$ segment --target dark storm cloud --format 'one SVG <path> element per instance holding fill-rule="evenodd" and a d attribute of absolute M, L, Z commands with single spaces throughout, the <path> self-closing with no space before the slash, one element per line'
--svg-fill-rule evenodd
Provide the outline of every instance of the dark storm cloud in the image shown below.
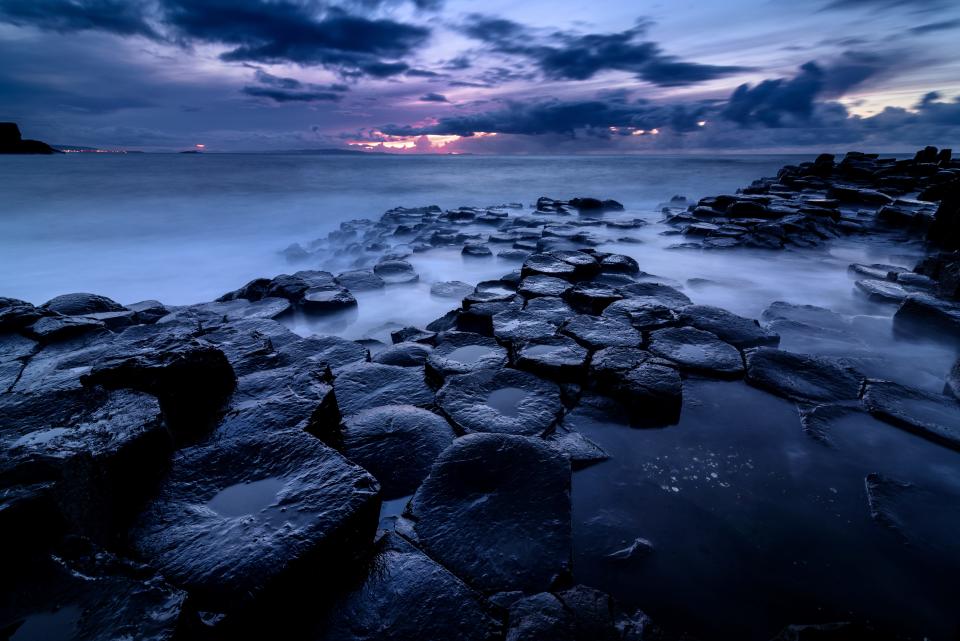
<path fill-rule="evenodd" d="M 19 26 L 31 26 L 42 29 L 63 32 L 92 30 L 109 32 L 121 35 L 140 35 L 155 38 L 159 36 L 147 22 L 142 3 L 125 0 L 1 0 L 0 5 L 0 20 Z"/>
<path fill-rule="evenodd" d="M 943 6 L 948 6 L 951 0 L 831 0 L 822 8 L 826 10 L 843 10 L 863 8 L 872 9 L 896 9 L 901 8 L 913 10 L 928 10 Z"/>
<path fill-rule="evenodd" d="M 343 92 L 349 91 L 348 85 L 340 84 L 320 85 L 309 83 L 304 83 L 296 79 L 276 76 L 258 69 L 255 73 L 255 81 L 260 84 L 244 86 L 241 92 L 252 97 L 265 98 L 280 103 L 304 103 L 342 100 Z"/>
<path fill-rule="evenodd" d="M 723 77 L 746 70 L 742 67 L 707 65 L 684 61 L 664 53 L 657 43 L 639 40 L 648 25 L 641 23 L 625 31 L 603 34 L 577 34 L 557 32 L 544 39 L 526 26 L 507 20 L 473 13 L 462 27 L 464 33 L 491 46 L 499 53 L 521 56 L 530 59 L 547 78 L 558 80 L 587 80 L 604 71 L 622 71 L 631 73 L 638 78 L 660 86 L 683 86 Z"/>
<path fill-rule="evenodd" d="M 446 96 L 436 93 L 431 92 L 424 95 L 419 98 L 420 101 L 427 102 L 439 102 L 444 103 L 449 102 Z"/>
<path fill-rule="evenodd" d="M 408 71 L 409 66 L 402 62 L 389 62 L 383 59 L 403 58 L 425 43 L 430 33 L 427 28 L 384 19 L 373 19 L 350 14 L 338 8 L 329 8 L 319 17 L 309 5 L 287 1 L 269 2 L 262 0 L 163 0 L 163 11 L 167 24 L 188 42 L 197 41 L 221 43 L 235 48 L 221 55 L 224 60 L 270 63 L 289 62 L 305 65 L 319 65 L 341 71 L 346 75 L 368 75 L 376 77 L 388 77 Z"/>
<path fill-rule="evenodd" d="M 909 30 L 913 35 L 921 35 L 934 32 L 960 28 L 960 19 L 951 20 L 925 24 L 914 27 Z"/>

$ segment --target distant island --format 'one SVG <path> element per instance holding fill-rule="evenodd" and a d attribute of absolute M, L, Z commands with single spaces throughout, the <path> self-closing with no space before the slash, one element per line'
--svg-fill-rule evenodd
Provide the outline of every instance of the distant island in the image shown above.
<path fill-rule="evenodd" d="M 2 122 L 0 125 L 0 154 L 48 154 L 61 153 L 60 151 L 41 141 L 27 139 L 23 139 L 19 128 L 16 123 L 8 122 Z"/>

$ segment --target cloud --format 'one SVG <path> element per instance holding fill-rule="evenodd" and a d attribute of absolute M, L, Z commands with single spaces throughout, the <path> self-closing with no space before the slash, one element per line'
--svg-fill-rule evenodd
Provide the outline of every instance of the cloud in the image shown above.
<path fill-rule="evenodd" d="M 846 10 L 863 8 L 870 9 L 896 9 L 903 8 L 911 10 L 928 10 L 948 5 L 950 0 L 832 0 L 823 7 L 823 10 Z"/>
<path fill-rule="evenodd" d="M 446 96 L 438 93 L 432 93 L 432 92 L 424 95 L 419 98 L 420 101 L 429 102 L 439 102 L 444 103 L 449 102 Z"/>
<path fill-rule="evenodd" d="M 59 32 L 84 31 L 91 30 L 108 32 L 126 36 L 139 35 L 151 38 L 159 38 L 158 34 L 147 21 L 142 4 L 125 0 L 3 0 L 0 4 L 0 20 L 19 26 L 30 26 L 41 29 Z"/>
<path fill-rule="evenodd" d="M 745 71 L 745 67 L 708 65 L 684 61 L 663 52 L 659 45 L 651 41 L 639 40 L 646 30 L 647 24 L 642 22 L 625 31 L 603 34 L 579 34 L 558 32 L 542 37 L 524 25 L 504 19 L 472 13 L 462 27 L 463 33 L 490 46 L 499 53 L 523 57 L 533 61 L 537 69 L 551 80 L 587 80 L 602 72 L 611 71 L 627 72 L 642 80 L 661 86 L 685 86 Z"/>
<path fill-rule="evenodd" d="M 960 19 L 954 19 L 956 20 L 951 20 L 925 24 L 909 29 L 910 33 L 917 35 L 921 35 L 934 32 L 960 28 Z"/>
<path fill-rule="evenodd" d="M 255 72 L 255 81 L 260 85 L 249 85 L 242 88 L 242 93 L 256 98 L 266 98 L 278 103 L 336 101 L 342 100 L 343 92 L 349 91 L 349 87 L 344 84 L 321 85 L 302 82 L 293 78 L 280 77 L 258 69 Z"/>

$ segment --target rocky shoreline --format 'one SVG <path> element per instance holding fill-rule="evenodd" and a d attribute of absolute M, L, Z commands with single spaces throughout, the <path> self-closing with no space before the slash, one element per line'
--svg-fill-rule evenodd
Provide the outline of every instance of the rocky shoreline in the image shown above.
<path fill-rule="evenodd" d="M 571 474 L 615 456 L 580 432 L 570 418 L 582 406 L 613 404 L 635 428 L 673 426 L 684 411 L 684 390 L 691 380 L 737 381 L 795 403 L 805 429 L 814 437 L 821 421 L 837 413 L 863 414 L 960 451 L 960 360 L 944 378 L 942 395 L 892 382 L 850 360 L 778 349 L 782 338 L 797 332 L 838 337 L 860 332 L 827 309 L 774 301 L 758 321 L 694 301 L 628 256 L 597 249 L 608 237 L 629 243 L 632 231 L 648 224 L 612 200 L 540 198 L 531 212 L 518 205 L 443 211 L 436 207 L 390 210 L 378 221 L 350 221 L 324 239 L 286 249 L 290 261 L 337 266 L 340 272 L 309 270 L 255 280 L 213 302 L 174 308 L 152 300 L 125 306 L 94 294 L 66 294 L 40 305 L 0 298 L 0 415 L 3 440 L 0 521 L 12 559 L 0 607 L 0 629 L 34 639 L 43 630 L 59 630 L 63 638 L 211 639 L 276 637 L 310 639 L 596 639 L 625 640 L 691 638 L 577 581 L 572 562 Z M 863 296 L 897 308 L 893 328 L 904 335 L 960 342 L 960 167 L 947 150 L 926 149 L 904 162 L 851 152 L 839 162 L 827 154 L 729 195 L 667 203 L 662 212 L 683 252 L 746 248 L 809 250 L 843 234 L 924 236 L 931 249 L 918 266 L 851 264 Z M 349 315 L 358 308 L 356 292 L 410 286 L 420 278 L 408 257 L 444 247 L 459 248 L 465 260 L 512 259 L 520 268 L 476 285 L 453 281 L 432 284 L 431 294 L 460 304 L 427 326 L 394 328 L 390 343 L 293 333 L 293 320 Z M 787 626 L 776 639 L 889 637 L 855 616 L 849 621 Z M 876 473 L 865 478 L 869 512 L 879 526 L 890 526 L 889 498 L 910 489 Z M 653 545 L 641 538 L 609 555 L 618 560 L 644 557 Z M 402 502 L 390 517 L 383 508 Z"/>

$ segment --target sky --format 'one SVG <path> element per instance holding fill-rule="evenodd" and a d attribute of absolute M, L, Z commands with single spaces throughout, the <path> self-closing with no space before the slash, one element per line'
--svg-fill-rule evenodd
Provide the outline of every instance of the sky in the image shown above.
<path fill-rule="evenodd" d="M 209 152 L 336 148 L 401 153 L 558 154 L 806 152 L 813 150 L 905 151 L 929 144 L 960 147 L 960 0 L 726 0 L 722 1 L 426 0 L 0 0 L 0 121 L 18 121 L 25 136 L 56 144 L 172 152 L 201 145 Z"/>

